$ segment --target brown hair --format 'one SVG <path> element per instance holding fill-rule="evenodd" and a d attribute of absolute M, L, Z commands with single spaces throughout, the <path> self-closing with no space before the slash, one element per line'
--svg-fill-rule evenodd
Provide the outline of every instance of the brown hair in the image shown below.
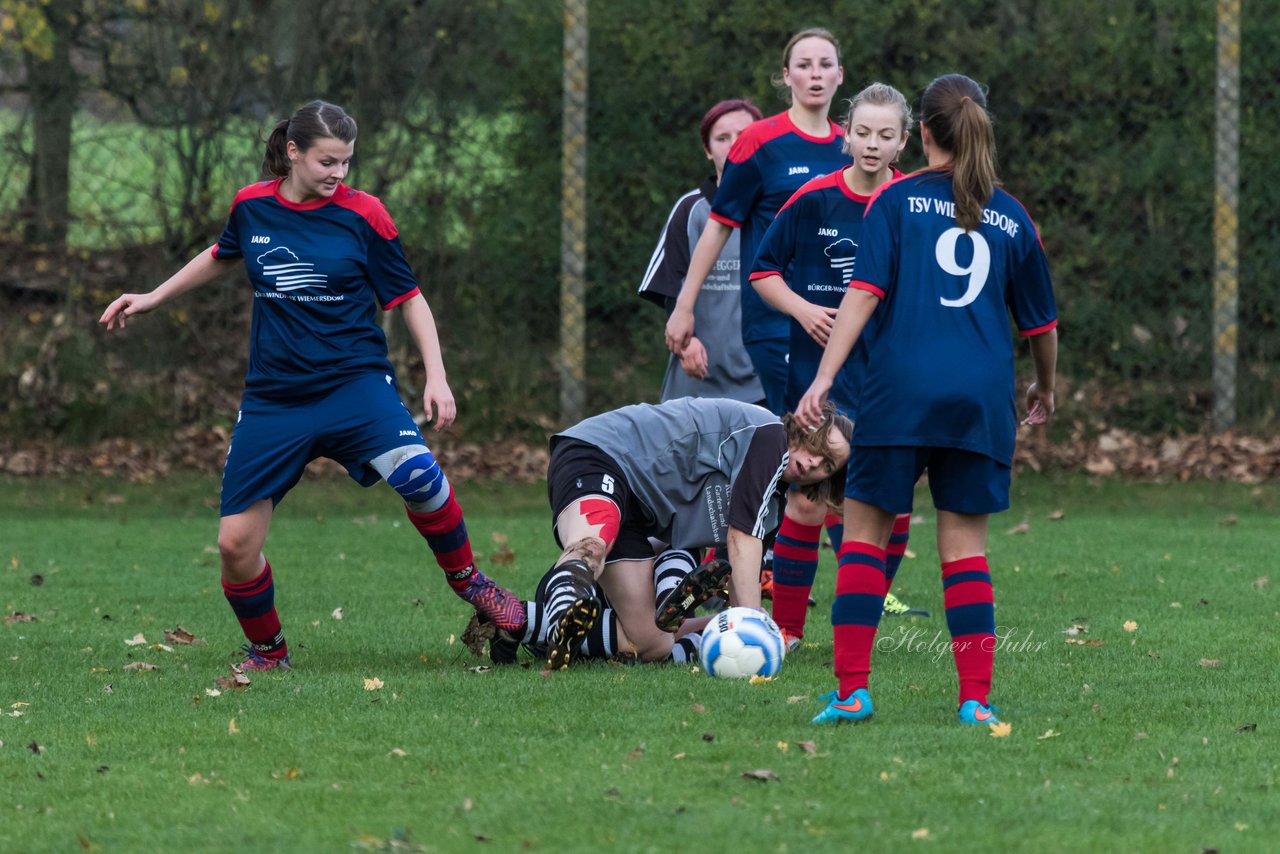
<path fill-rule="evenodd" d="M 788 69 L 792 52 L 795 46 L 801 41 L 808 38 L 819 38 L 827 41 L 832 44 L 836 51 L 837 65 L 842 64 L 841 48 L 838 40 L 828 29 L 815 27 L 802 30 L 794 34 L 789 40 L 784 48 L 782 59 L 782 69 Z M 771 83 L 781 93 L 789 99 L 791 90 L 786 86 L 781 70 L 772 76 Z"/>
<path fill-rule="evenodd" d="M 904 95 L 894 87 L 884 83 L 874 82 L 867 86 L 848 101 L 848 112 L 843 123 L 843 131 L 846 139 L 841 151 L 852 156 L 852 148 L 847 139 L 852 131 L 854 113 L 859 106 L 866 104 L 897 107 L 901 113 L 903 133 L 909 132 L 913 124 L 912 110 Z"/>
<path fill-rule="evenodd" d="M 952 179 L 956 206 L 956 224 L 967 231 L 976 229 L 981 222 L 983 208 L 989 200 L 998 181 L 996 169 L 996 149 L 991 116 L 986 109 L 987 99 L 981 86 L 968 77 L 960 74 L 949 74 L 934 79 L 926 89 L 921 102 L 921 124 L 928 128 L 935 144 L 954 156 L 948 167 L 953 173 Z"/>
<path fill-rule="evenodd" d="M 261 170 L 264 178 L 282 178 L 288 176 L 291 166 L 287 153 L 287 142 L 294 142 L 300 151 L 306 152 L 318 139 L 336 139 L 349 143 L 354 142 L 357 135 L 357 123 L 339 106 L 320 100 L 315 100 L 298 109 L 291 118 L 282 120 L 275 125 L 267 140 Z"/>
<path fill-rule="evenodd" d="M 743 111 L 748 113 L 754 122 L 762 118 L 762 112 L 750 99 L 725 99 L 717 103 L 708 110 L 701 120 L 699 130 L 704 150 L 710 151 L 709 145 L 711 132 L 716 122 L 723 116 L 736 111 Z"/>
<path fill-rule="evenodd" d="M 836 507 L 842 502 L 848 460 L 839 465 L 830 443 L 830 432 L 833 427 L 843 436 L 851 451 L 851 442 L 854 426 L 853 421 L 838 411 L 829 400 L 823 406 L 819 423 L 812 427 L 801 423 L 793 413 L 787 413 L 782 420 L 787 435 L 789 448 L 794 447 L 817 454 L 834 466 L 835 470 L 831 476 L 817 483 L 799 486 L 801 493 L 814 502 Z"/>

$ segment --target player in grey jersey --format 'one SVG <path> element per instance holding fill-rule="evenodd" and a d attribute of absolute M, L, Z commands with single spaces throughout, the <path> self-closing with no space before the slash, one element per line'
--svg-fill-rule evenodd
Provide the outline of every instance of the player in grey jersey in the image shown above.
<path fill-rule="evenodd" d="M 545 616 L 550 626 L 548 668 L 564 668 L 600 615 L 602 605 L 591 589 L 597 580 L 620 619 L 619 646 L 647 662 L 669 658 L 674 637 L 654 622 L 653 538 L 683 550 L 723 545 L 732 571 L 734 605 L 760 608 L 759 574 L 765 537 L 779 526 L 786 485 L 799 484 L 818 502 L 841 495 L 853 424 L 830 407 L 816 428 L 803 427 L 790 416 L 780 420 L 762 407 L 725 399 L 684 398 L 656 405 L 636 404 L 589 418 L 552 438 L 548 477 L 554 536 L 564 551 L 556 563 L 558 584 L 575 586 L 576 596 L 548 595 L 548 599 L 564 604 Z M 690 574 L 686 589 L 706 584 L 701 572 Z"/>

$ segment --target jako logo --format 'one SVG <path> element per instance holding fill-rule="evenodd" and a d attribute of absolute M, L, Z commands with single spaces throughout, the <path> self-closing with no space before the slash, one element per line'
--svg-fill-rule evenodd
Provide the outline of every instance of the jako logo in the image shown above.
<path fill-rule="evenodd" d="M 419 435 L 416 431 L 410 430 L 400 430 L 398 434 L 399 437 L 411 437 Z"/>
<path fill-rule="evenodd" d="M 270 244 L 270 237 L 263 235 L 252 235 L 250 241 L 251 244 Z"/>
<path fill-rule="evenodd" d="M 789 168 L 788 175 L 809 174 L 810 170 L 808 166 L 793 166 Z"/>
<path fill-rule="evenodd" d="M 829 237 L 838 237 L 838 230 L 831 228 L 818 228 L 818 236 Z"/>

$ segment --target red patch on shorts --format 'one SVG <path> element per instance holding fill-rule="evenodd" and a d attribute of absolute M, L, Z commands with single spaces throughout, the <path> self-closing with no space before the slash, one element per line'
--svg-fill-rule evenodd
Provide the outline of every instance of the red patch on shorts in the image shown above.
<path fill-rule="evenodd" d="M 620 512 L 617 506 L 610 500 L 598 498 L 590 498 L 582 501 L 579 506 L 581 515 L 589 524 L 602 526 L 599 536 L 605 541 L 607 548 L 611 548 L 617 537 L 620 526 Z"/>

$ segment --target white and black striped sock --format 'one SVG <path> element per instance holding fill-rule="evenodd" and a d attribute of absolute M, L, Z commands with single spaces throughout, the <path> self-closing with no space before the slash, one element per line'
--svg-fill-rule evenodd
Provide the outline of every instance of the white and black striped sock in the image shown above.
<path fill-rule="evenodd" d="M 671 654 L 671 660 L 676 663 L 696 663 L 700 660 L 698 640 L 696 636 L 689 635 L 674 642 Z"/>
<path fill-rule="evenodd" d="M 693 553 L 682 549 L 669 548 L 658 555 L 654 563 L 655 608 L 667 595 L 697 567 L 697 562 Z"/>
<path fill-rule="evenodd" d="M 616 612 L 610 608 L 604 608 L 600 618 L 584 638 L 579 649 L 579 654 L 584 658 L 609 658 L 615 653 L 617 644 L 617 619 Z"/>

